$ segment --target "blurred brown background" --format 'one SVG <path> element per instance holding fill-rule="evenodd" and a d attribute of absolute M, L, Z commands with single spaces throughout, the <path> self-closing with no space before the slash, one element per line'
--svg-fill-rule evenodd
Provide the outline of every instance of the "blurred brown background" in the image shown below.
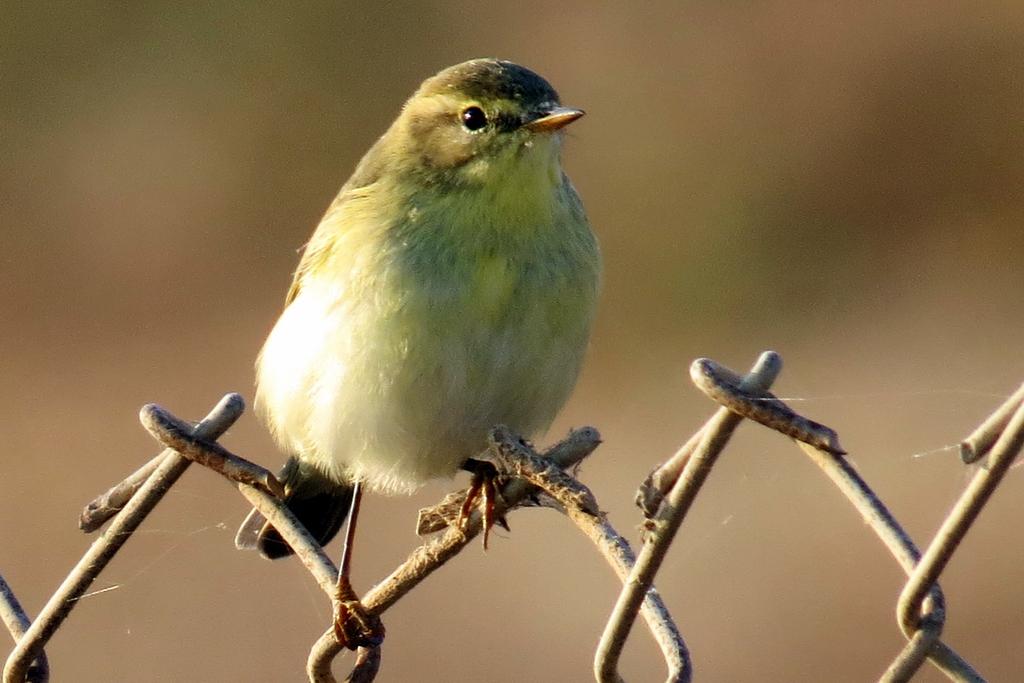
<path fill-rule="evenodd" d="M 1023 379 L 1024 4 L 1006 3 L 649 3 L 641 10 L 571 1 L 556 3 L 216 4 L 190 10 L 153 2 L 132 5 L 4 3 L 0 32 L 0 429 L 0 568 L 33 615 L 91 541 L 75 528 L 80 506 L 158 451 L 135 419 L 140 404 L 155 400 L 183 417 L 198 418 L 230 389 L 252 397 L 253 360 L 281 305 L 299 249 L 353 166 L 422 78 L 451 63 L 486 54 L 514 59 L 549 77 L 569 103 L 589 111 L 567 140 L 566 162 L 603 244 L 607 272 L 600 318 L 581 385 L 549 437 L 585 422 L 599 427 L 607 441 L 581 473 L 619 528 L 636 538 L 633 490 L 714 408 L 687 381 L 689 361 L 705 354 L 742 371 L 765 348 L 778 350 L 788 364 L 775 388 L 805 414 L 837 428 L 857 465 L 921 546 L 925 545 L 968 478 L 949 445 L 958 441 Z M 901 573 L 850 506 L 792 444 L 762 428 L 742 426 L 684 526 L 658 582 L 691 648 L 698 681 L 862 681 L 877 678 L 903 643 L 893 617 Z M 329 621 L 329 604 L 295 561 L 271 564 L 232 549 L 233 531 L 245 512 L 244 500 L 219 478 L 193 467 L 94 587 L 117 589 L 84 599 L 48 648 L 56 681 L 299 681 L 309 646 Z M 474 546 L 388 613 L 383 680 L 589 681 L 592 653 L 617 588 L 598 555 L 556 513 L 518 512 L 487 555 Z M 1023 470 L 1010 473 L 943 577 L 950 612 L 945 639 L 993 681 L 1018 680 L 1024 668 Z M 440 481 L 413 498 L 368 500 L 354 579 L 362 589 L 387 573 L 414 546 L 414 513 L 456 484 Z M 236 452 L 276 468 L 281 459 L 250 412 L 223 441 Z M 664 670 L 645 630 L 637 629 L 624 668 L 630 680 L 660 680 Z M 926 667 L 919 681 L 944 680 Z"/>

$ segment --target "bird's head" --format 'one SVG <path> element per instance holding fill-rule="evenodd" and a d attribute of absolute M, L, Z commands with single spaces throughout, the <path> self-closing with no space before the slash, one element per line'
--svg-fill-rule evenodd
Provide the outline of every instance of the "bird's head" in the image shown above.
<path fill-rule="evenodd" d="M 583 115 L 583 111 L 562 106 L 557 93 L 547 81 L 532 71 L 511 62 L 492 59 L 476 59 L 450 67 L 425 81 L 404 106 L 401 114 L 385 137 L 388 156 L 405 171 L 439 183 L 462 186 L 500 181 L 524 173 L 550 175 L 555 182 L 559 173 L 559 131 Z"/>

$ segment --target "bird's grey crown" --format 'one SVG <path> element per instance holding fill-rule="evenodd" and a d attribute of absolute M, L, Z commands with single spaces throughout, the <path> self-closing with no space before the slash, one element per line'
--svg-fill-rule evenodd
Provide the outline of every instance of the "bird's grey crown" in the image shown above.
<path fill-rule="evenodd" d="M 475 59 L 445 69 L 424 83 L 421 93 L 457 91 L 471 98 L 484 100 L 505 99 L 520 101 L 528 109 L 557 106 L 560 100 L 557 92 L 545 79 L 529 69 L 509 61 L 493 59 Z"/>

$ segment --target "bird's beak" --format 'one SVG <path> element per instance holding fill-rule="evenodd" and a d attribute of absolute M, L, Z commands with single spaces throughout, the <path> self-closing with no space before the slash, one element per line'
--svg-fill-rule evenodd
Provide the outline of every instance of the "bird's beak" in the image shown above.
<path fill-rule="evenodd" d="M 585 112 L 578 109 L 563 107 L 555 107 L 543 115 L 526 123 L 523 127 L 532 132 L 553 132 L 558 130 L 578 119 L 583 116 Z"/>

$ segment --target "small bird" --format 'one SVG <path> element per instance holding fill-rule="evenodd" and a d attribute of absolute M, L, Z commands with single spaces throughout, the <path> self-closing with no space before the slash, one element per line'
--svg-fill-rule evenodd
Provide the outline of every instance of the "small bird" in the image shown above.
<path fill-rule="evenodd" d="M 257 406 L 280 448 L 290 456 L 281 473 L 288 507 L 322 545 L 328 542 L 345 522 L 356 486 L 384 494 L 411 492 L 432 478 L 451 477 L 485 448 L 490 428 L 503 423 L 527 437 L 546 429 L 573 389 L 587 345 L 600 282 L 601 258 L 581 202 L 560 164 L 563 128 L 583 115 L 581 110 L 563 107 L 554 88 L 535 72 L 505 60 L 477 59 L 447 68 L 424 82 L 404 106 L 398 118 L 365 155 L 328 210 L 306 246 L 281 314 L 257 361 Z M 252 512 L 239 530 L 235 544 L 275 559 L 292 553 L 291 548 L 257 511 Z"/>

